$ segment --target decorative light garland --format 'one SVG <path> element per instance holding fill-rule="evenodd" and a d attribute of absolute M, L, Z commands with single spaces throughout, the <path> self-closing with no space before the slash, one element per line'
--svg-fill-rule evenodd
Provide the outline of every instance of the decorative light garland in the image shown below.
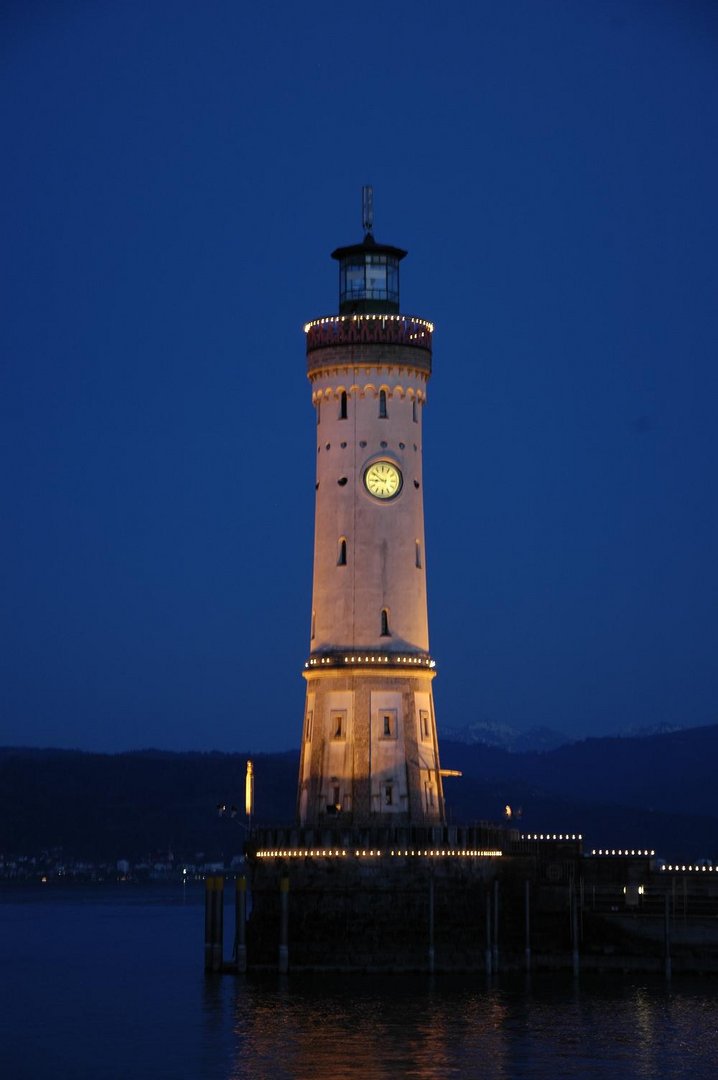
<path fill-rule="evenodd" d="M 353 854 L 355 858 L 374 857 L 414 857 L 445 858 L 452 857 L 475 858 L 497 858 L 503 856 L 503 851 L 496 849 L 391 849 L 388 853 L 377 849 L 331 849 L 317 848 L 315 849 L 261 849 L 256 854 L 256 858 L 343 858 Z"/>
<path fill-rule="evenodd" d="M 403 664 L 416 665 L 432 669 L 436 668 L 436 662 L 428 657 L 393 655 L 365 655 L 344 655 L 343 663 L 351 665 L 362 664 Z M 305 669 L 320 666 L 334 666 L 343 662 L 340 657 L 331 656 L 327 657 L 312 657 L 304 665 Z"/>
<path fill-rule="evenodd" d="M 656 851 L 652 850 L 630 849 L 594 849 L 590 852 L 592 856 L 638 856 L 645 857 L 654 856 Z"/>
<path fill-rule="evenodd" d="M 669 871 L 680 872 L 713 872 L 715 868 L 713 866 L 683 865 L 664 865 L 659 868 L 661 872 Z"/>
<path fill-rule="evenodd" d="M 356 315 L 341 315 L 319 318 L 304 324 L 304 331 L 306 335 L 312 327 L 350 321 L 356 322 L 369 321 L 397 322 L 417 324 L 433 334 L 434 324 L 419 317 L 402 315 L 372 314 Z"/>
<path fill-rule="evenodd" d="M 568 841 L 583 840 L 582 834 L 521 834 L 520 839 L 531 841 L 556 841 L 554 840 Z"/>

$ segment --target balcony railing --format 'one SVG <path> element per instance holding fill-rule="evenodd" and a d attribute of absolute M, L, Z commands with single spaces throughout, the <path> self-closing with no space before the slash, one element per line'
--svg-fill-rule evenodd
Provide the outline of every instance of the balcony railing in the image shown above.
<path fill-rule="evenodd" d="M 392 667 L 408 670 L 419 668 L 435 670 L 437 664 L 427 653 L 403 653 L 379 652 L 368 650 L 338 650 L 312 655 L 304 664 L 305 670 L 322 670 L 328 667 L 340 668 L 365 667 L 385 668 Z"/>
<path fill-rule="evenodd" d="M 374 343 L 408 346 L 431 352 L 433 324 L 423 319 L 411 316 L 371 314 L 355 315 L 338 315 L 321 318 L 308 323 L 304 327 L 307 338 L 307 352 L 338 345 Z"/>

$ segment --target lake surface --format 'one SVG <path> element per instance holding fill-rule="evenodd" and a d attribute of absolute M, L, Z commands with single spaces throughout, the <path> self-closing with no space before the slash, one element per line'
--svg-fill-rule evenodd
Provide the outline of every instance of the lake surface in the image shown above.
<path fill-rule="evenodd" d="M 204 977 L 203 969 L 203 891 L 200 885 L 163 887 L 0 887 L 0 1076 L 5 1080 L 143 1080 L 188 1080 L 394 1078 L 474 1077 L 489 1080 L 554 1080 L 558 1077 L 669 1080 L 718 1076 L 718 981 L 616 977 L 535 976 L 531 978 L 329 976 Z"/>

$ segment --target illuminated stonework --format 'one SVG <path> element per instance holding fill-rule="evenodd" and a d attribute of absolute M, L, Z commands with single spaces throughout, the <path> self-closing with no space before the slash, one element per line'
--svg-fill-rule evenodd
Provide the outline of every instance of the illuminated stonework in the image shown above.
<path fill-rule="evenodd" d="M 441 824 L 445 817 L 432 687 L 436 664 L 429 654 L 422 482 L 422 429 L 427 383 L 431 373 L 433 324 L 421 318 L 399 314 L 399 263 L 406 252 L 377 243 L 368 232 L 362 244 L 333 252 L 340 265 L 340 312 L 305 324 L 308 370 L 316 419 L 316 509 L 310 653 L 304 669 L 307 688 L 298 795 L 298 817 L 301 825 L 338 824 L 346 825 Z"/>

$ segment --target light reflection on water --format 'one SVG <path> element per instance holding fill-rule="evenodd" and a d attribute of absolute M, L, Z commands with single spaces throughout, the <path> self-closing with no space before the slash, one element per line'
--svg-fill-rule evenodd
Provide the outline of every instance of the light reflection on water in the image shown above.
<path fill-rule="evenodd" d="M 718 1016 L 713 983 L 679 984 L 670 990 L 659 980 L 644 986 L 621 978 L 582 978 L 576 985 L 570 977 L 501 978 L 488 985 L 483 979 L 343 977 L 238 982 L 233 992 L 235 1058 L 229 1075 L 233 1080 L 294 1078 L 394 1078 L 481 1077 L 489 1080 L 568 1077 L 669 1078 L 715 1076 Z"/>
<path fill-rule="evenodd" d="M 52 891 L 0 889 L 0 1073 L 4 1080 L 85 1080 L 165 1080 L 316 1080 L 477 1077 L 486 1080 L 555 1080 L 564 1077 L 610 1080 L 699 1080 L 715 1076 L 718 1056 L 718 981 L 675 979 L 670 987 L 658 978 L 542 976 L 502 978 L 488 984 L 485 978 L 360 976 L 204 977 L 202 970 L 202 894 L 154 889 L 74 889 Z"/>
<path fill-rule="evenodd" d="M 238 981 L 233 988 L 234 1058 L 230 1078 L 315 1078 L 394 1077 L 429 1078 L 462 1076 L 501 1080 L 525 1078 L 590 1077 L 702 1078 L 715 1076 L 718 1047 L 718 1011 L 713 983 L 638 984 L 619 978 L 584 977 L 576 985 L 570 976 L 505 977 L 490 984 L 481 979 L 329 976 Z"/>

